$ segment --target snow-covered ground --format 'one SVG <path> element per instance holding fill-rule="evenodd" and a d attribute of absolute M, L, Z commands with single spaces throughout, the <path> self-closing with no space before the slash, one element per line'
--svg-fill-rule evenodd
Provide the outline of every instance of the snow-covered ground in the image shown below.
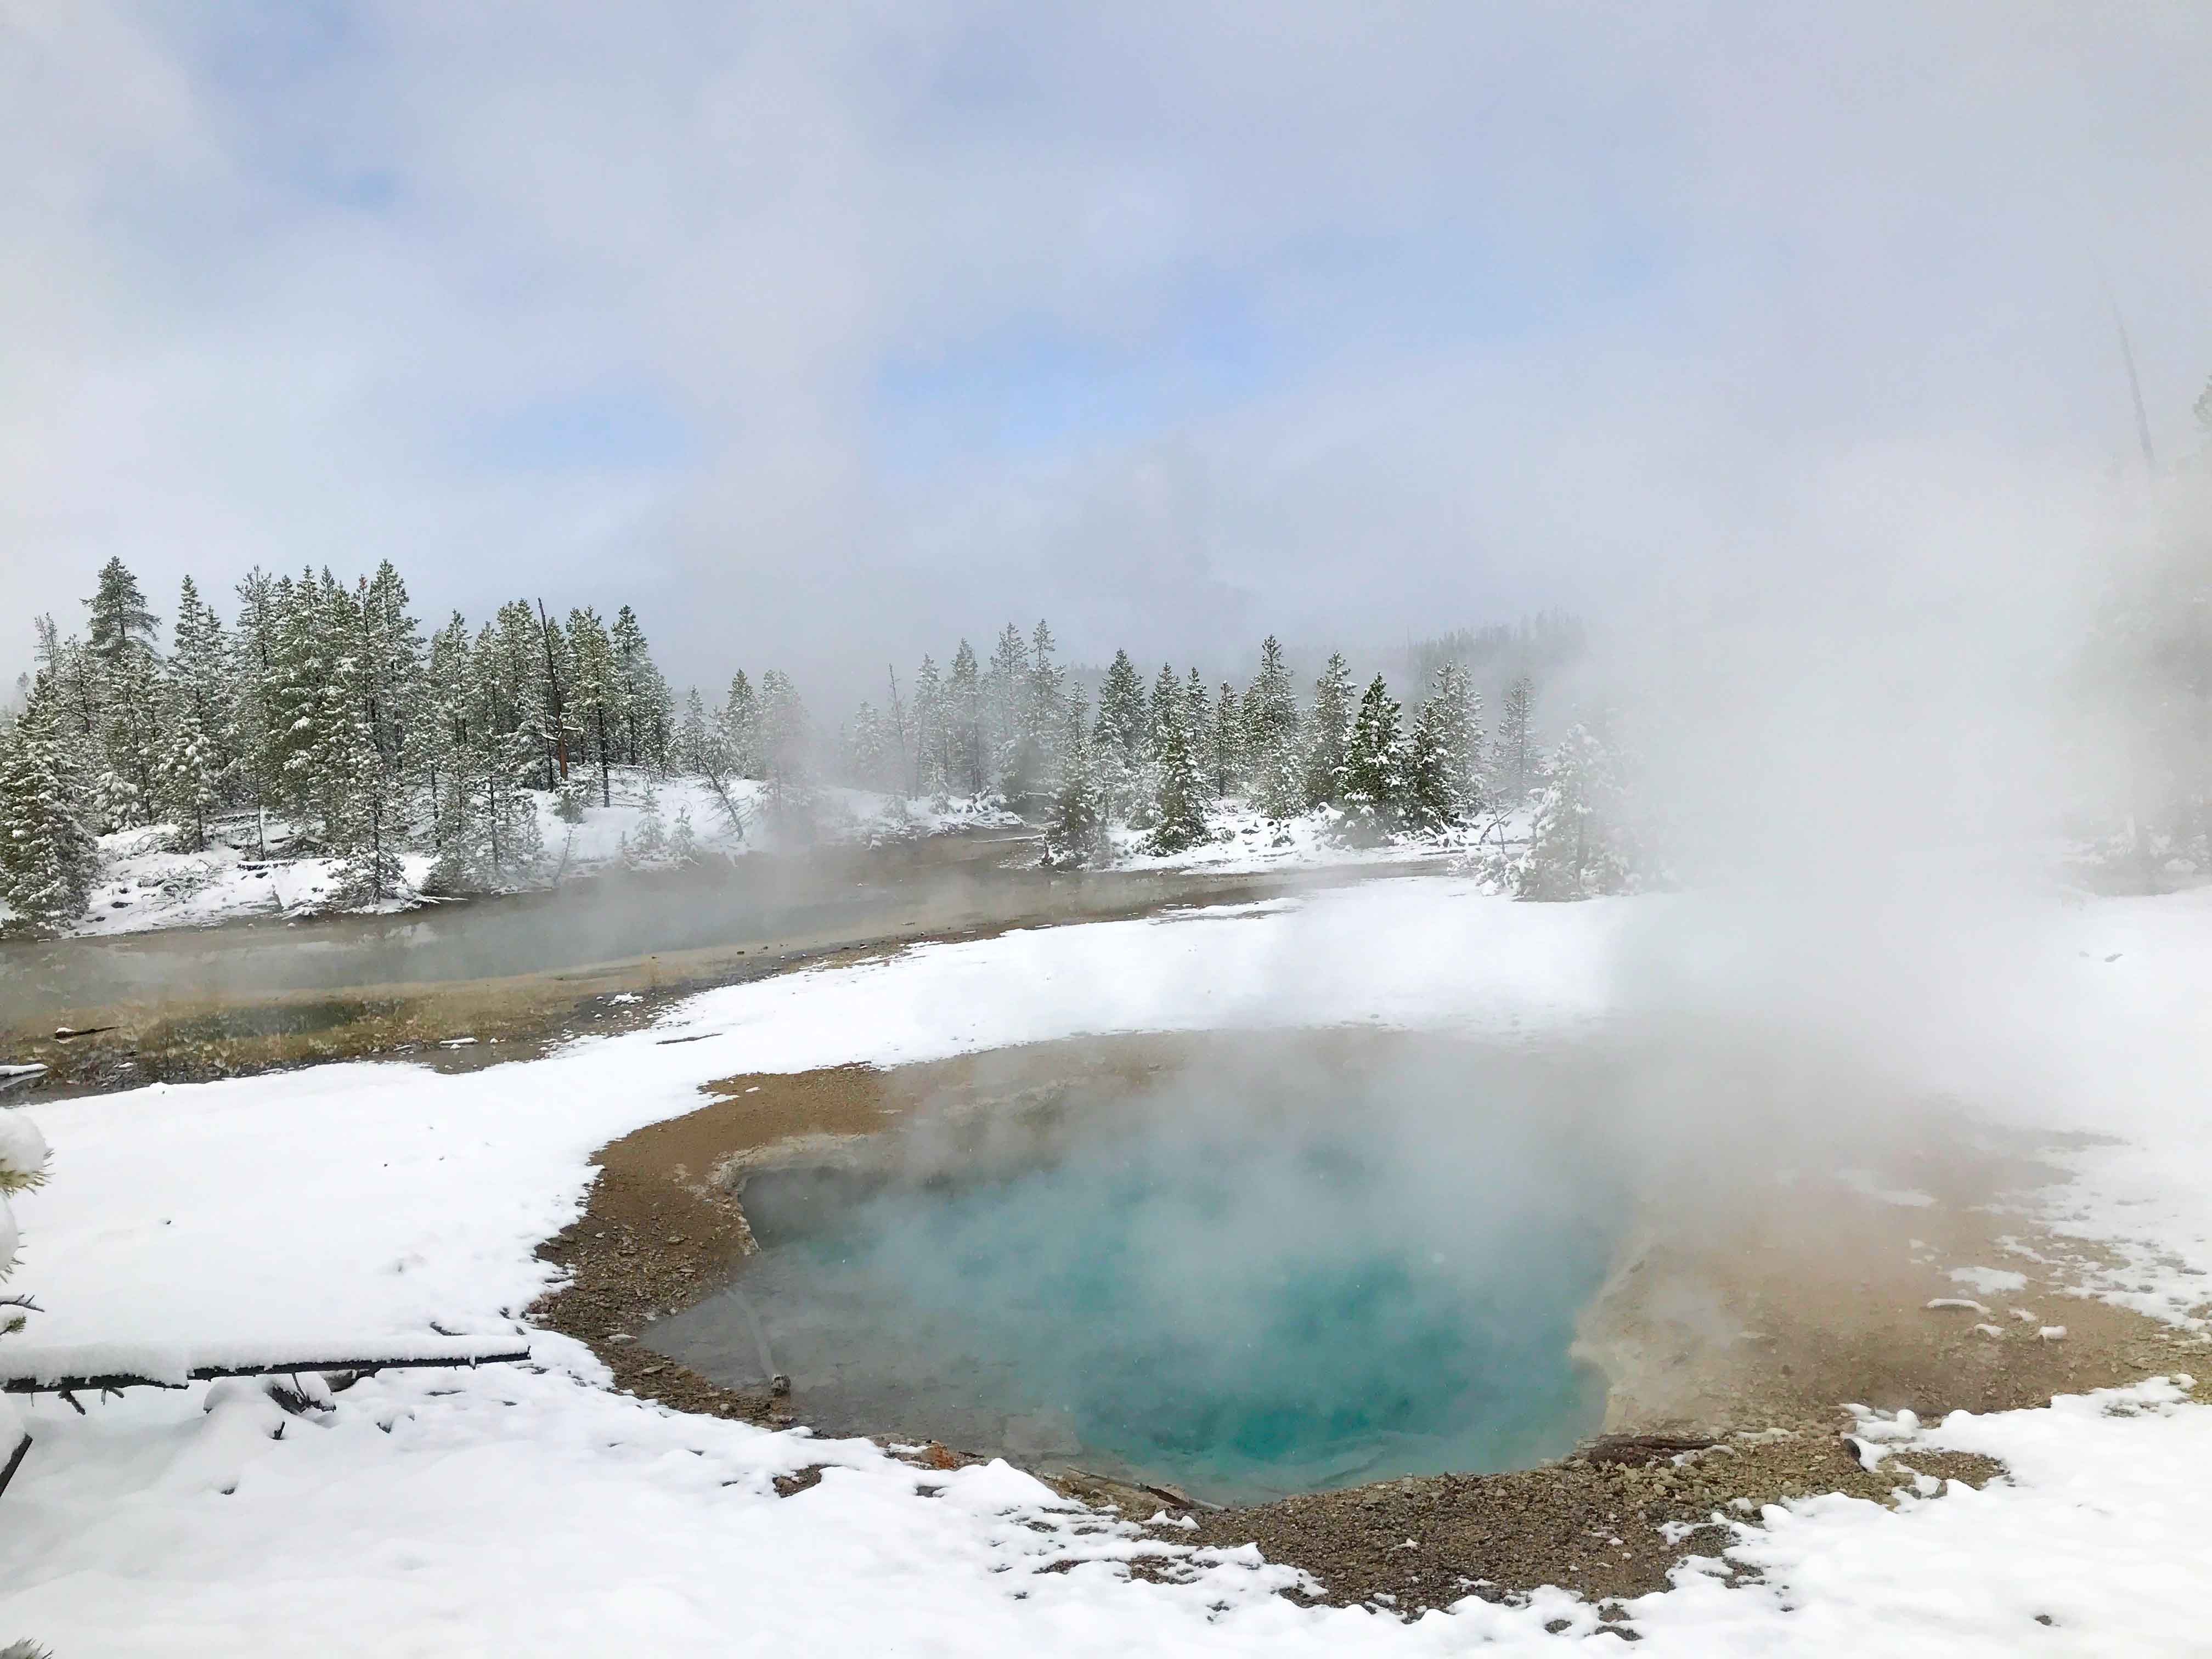
<path fill-rule="evenodd" d="M 272 855 L 261 856 L 262 838 L 250 818 L 220 823 L 203 850 L 172 852 L 176 827 L 158 823 L 100 837 L 106 866 L 82 922 L 69 931 L 79 936 L 106 936 L 165 928 L 207 927 L 239 920 L 312 915 L 330 908 L 341 883 L 340 864 L 331 858 L 286 855 L 287 826 L 275 823 L 268 830 Z M 763 784 L 739 780 L 728 791 L 740 825 L 703 779 L 659 780 L 653 789 L 664 850 L 640 854 L 647 791 L 642 774 L 624 768 L 612 775 L 605 806 L 594 791 L 577 824 L 560 819 L 552 793 L 534 794 L 544 855 L 536 880 L 572 879 L 623 866 L 656 867 L 672 861 L 665 843 L 687 815 L 701 855 L 732 857 L 788 847 L 793 837 L 764 811 Z M 942 805 L 856 790 L 830 788 L 818 791 L 812 804 L 814 833 L 822 841 L 850 842 L 919 836 L 966 828 L 1008 826 L 1019 819 L 991 804 L 961 799 Z M 402 860 L 407 886 L 418 890 L 430 874 L 431 859 L 410 854 Z M 411 891 L 378 908 L 393 911 L 418 902 Z"/>
<path fill-rule="evenodd" d="M 1480 855 L 1483 851 L 1502 852 L 1508 842 L 1526 840 L 1528 825 L 1525 813 L 1481 823 L 1438 836 L 1400 837 L 1373 845 L 1346 835 L 1344 815 L 1334 808 L 1321 808 L 1286 820 L 1274 820 L 1240 800 L 1223 802 L 1209 813 L 1210 840 L 1170 854 L 1151 852 L 1148 831 L 1116 823 L 1109 833 L 1113 864 L 1116 868 L 1210 870 L 1230 873 L 1295 866 L 1382 865 L 1413 862 L 1445 854 Z"/>
<path fill-rule="evenodd" d="M 2134 1253 L 2119 1294 L 2173 1319 L 2197 1318 L 2212 1253 L 2212 1116 L 2199 1107 L 2212 1042 L 2212 900 L 2050 903 L 1972 937 L 1939 910 L 1896 906 L 1889 975 L 1876 984 L 1842 945 L 1814 952 L 1742 909 L 1685 897 L 1519 906 L 1460 879 L 1380 880 L 1302 899 L 1010 934 L 704 993 L 650 1029 L 463 1075 L 362 1064 L 40 1106 L 54 1180 L 17 1202 L 27 1249 L 21 1279 L 50 1310 L 10 1346 L 418 1340 L 428 1328 L 498 1334 L 547 1281 L 532 1247 L 576 1213 L 597 1145 L 696 1105 L 700 1082 L 734 1072 L 926 1058 L 1086 1031 L 1294 1026 L 1352 1021 L 1510 1035 L 1560 1035 L 1623 1015 L 1756 999 L 1766 1015 L 1885 1031 L 1884 1063 L 1934 1087 L 1971 1073 L 1995 1085 L 1976 1106 L 2124 1138 L 2081 1155 L 2070 1226 Z M 29 1409 L 37 1445 L 0 1506 L 0 1638 L 33 1634 L 63 1654 L 1011 1654 L 1547 1652 L 1590 1635 L 1596 1615 L 1561 1589 L 1511 1608 L 1474 1601 L 1406 1624 L 1381 1612 L 1301 1610 L 1273 1594 L 1288 1577 L 1245 1553 L 1183 1554 L 1180 1583 L 1130 1581 L 1130 1554 L 1174 1551 L 1074 1512 L 1009 1468 L 925 1474 L 859 1443 L 688 1417 L 601 1390 L 592 1357 L 563 1338 L 533 1335 L 537 1369 L 395 1375 L 360 1383 L 323 1418 L 289 1419 L 243 1384 Z M 1715 1542 L 1759 1577 L 1735 1584 L 1696 1566 L 1630 1609 L 1648 1651 L 1661 1655 L 2203 1652 L 2201 1609 L 2212 1589 L 2212 1412 L 2150 1383 L 2036 1411 L 1863 1426 L 1909 1492 L 1916 1445 L 1960 1447 L 2002 1456 L 2010 1480 L 1884 1507 L 1832 1496 L 1735 1519 Z M 819 1486 L 779 1499 L 774 1475 L 827 1462 Z"/>

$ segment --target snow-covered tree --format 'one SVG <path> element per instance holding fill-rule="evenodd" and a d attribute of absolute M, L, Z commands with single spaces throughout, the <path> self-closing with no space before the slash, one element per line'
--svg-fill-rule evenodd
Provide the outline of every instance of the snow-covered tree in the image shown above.
<path fill-rule="evenodd" d="M 1091 732 L 1091 746 L 1106 811 L 1112 816 L 1127 816 L 1143 811 L 1146 792 L 1143 766 L 1149 728 L 1142 682 L 1127 651 L 1117 650 L 1102 684 L 1097 717 Z"/>
<path fill-rule="evenodd" d="M 647 771 L 644 778 L 639 821 L 629 838 L 629 849 L 639 860 L 658 860 L 666 849 L 666 832 L 660 810 L 658 790 L 651 772 Z"/>
<path fill-rule="evenodd" d="M 149 651 L 125 648 L 106 661 L 104 667 L 102 766 L 94 790 L 100 820 L 118 829 L 152 823 L 160 810 L 158 781 L 165 744 L 163 704 L 158 665 Z"/>
<path fill-rule="evenodd" d="M 1212 747 L 1208 763 L 1208 780 L 1217 797 L 1237 793 L 1245 784 L 1247 744 L 1242 702 L 1233 685 L 1224 679 L 1221 684 L 1210 727 Z"/>
<path fill-rule="evenodd" d="M 129 653 L 152 657 L 160 622 L 149 608 L 136 576 L 117 557 L 110 559 L 99 573 L 95 594 L 83 602 L 88 613 L 87 645 L 94 659 L 108 666 Z"/>
<path fill-rule="evenodd" d="M 1059 767 L 1066 696 L 1066 675 L 1055 659 L 1056 642 L 1048 624 L 1041 618 L 1032 631 L 1029 644 L 1029 667 L 1019 712 L 1019 766 L 1026 784 L 1026 795 L 1032 802 L 1053 799 L 1060 783 Z"/>
<path fill-rule="evenodd" d="M 63 692 L 45 670 L 32 683 L 25 708 L 0 734 L 0 897 L 25 925 L 40 931 L 58 931 L 82 916 L 101 866 L 100 851 L 89 823 L 88 791 L 62 717 Z"/>
<path fill-rule="evenodd" d="M 1209 798 L 1220 793 L 1212 785 L 1212 775 L 1214 757 L 1213 709 L 1206 684 L 1194 665 L 1188 672 L 1184 688 L 1185 721 L 1188 741 Z"/>
<path fill-rule="evenodd" d="M 284 781 L 282 772 L 279 647 L 283 628 L 279 582 L 257 566 L 234 586 L 239 605 L 232 644 L 233 722 L 237 732 L 234 798 L 263 815 L 282 805 Z"/>
<path fill-rule="evenodd" d="M 155 791 L 160 812 L 177 823 L 179 850 L 195 851 L 205 847 L 208 818 L 220 804 L 219 783 L 222 774 L 215 744 L 206 732 L 197 701 L 180 695 L 171 699 L 169 724 L 156 768 Z"/>
<path fill-rule="evenodd" d="M 760 720 L 768 815 L 780 833 L 804 838 L 812 834 L 814 793 L 809 753 L 811 720 L 793 682 L 780 671 L 770 669 L 763 672 L 760 687 Z"/>
<path fill-rule="evenodd" d="M 951 753 L 956 786 L 970 795 L 981 796 L 988 783 L 988 757 L 986 752 L 980 672 L 976 656 L 967 640 L 960 640 L 945 680 L 945 695 Z"/>
<path fill-rule="evenodd" d="M 1408 787 L 1408 759 L 1401 728 L 1401 708 L 1378 673 L 1362 696 L 1347 744 L 1341 775 L 1341 799 L 1351 832 L 1358 837 L 1373 842 L 1387 836 L 1401 828 Z"/>
<path fill-rule="evenodd" d="M 848 781 L 855 787 L 889 793 L 899 787 L 897 777 L 903 769 L 899 757 L 894 751 L 886 723 L 871 702 L 863 699 L 842 732 L 843 770 Z"/>
<path fill-rule="evenodd" d="M 168 727 L 158 787 L 160 813 L 178 820 L 185 848 L 194 850 L 204 844 L 206 820 L 239 787 L 242 745 L 238 718 L 240 667 L 216 612 L 204 602 L 192 579 L 187 575 L 181 583 L 170 659 L 165 666 L 164 702 Z"/>
<path fill-rule="evenodd" d="M 1354 713 L 1351 681 L 1347 664 L 1341 653 L 1333 653 L 1316 684 L 1314 703 L 1306 722 L 1304 763 L 1304 805 L 1310 809 L 1334 805 L 1342 799 L 1344 763 Z"/>
<path fill-rule="evenodd" d="M 669 862 L 678 866 L 686 866 L 696 864 L 700 857 L 699 845 L 688 805 L 679 806 L 668 837 L 666 850 Z"/>
<path fill-rule="evenodd" d="M 1011 622 L 998 635 L 983 679 L 982 726 L 987 775 L 993 787 L 1011 804 L 1020 804 L 1028 798 L 1041 757 L 1029 724 L 1030 659 L 1027 641 Z"/>
<path fill-rule="evenodd" d="M 1404 824 L 1419 834 L 1437 834 L 1466 823 L 1480 809 L 1480 793 L 1472 760 L 1480 752 L 1481 738 L 1477 719 L 1479 703 L 1468 688 L 1464 669 L 1448 662 L 1436 669 L 1433 694 L 1421 705 L 1408 746 L 1403 805 Z"/>
<path fill-rule="evenodd" d="M 1106 805 L 1099 787 L 1088 723 L 1089 712 L 1079 692 L 1067 699 L 1063 714 L 1057 769 L 1060 782 L 1045 836 L 1047 863 L 1064 867 L 1079 867 L 1103 861 L 1108 850 Z"/>
<path fill-rule="evenodd" d="M 641 625 L 631 607 L 624 605 L 617 614 L 610 633 L 619 693 L 625 764 L 649 766 L 664 773 L 667 767 L 673 701 L 665 679 L 653 660 Z"/>
<path fill-rule="evenodd" d="M 1190 740 L 1184 700 L 1172 669 L 1164 667 L 1154 699 L 1150 759 L 1154 775 L 1150 850 L 1161 854 L 1179 852 L 1207 840 L 1209 833 L 1204 807 L 1208 794 Z"/>
<path fill-rule="evenodd" d="M 1271 817 L 1279 818 L 1293 816 L 1304 806 L 1304 769 L 1300 748 L 1300 720 L 1285 657 L 1278 641 L 1272 635 L 1262 642 L 1259 672 L 1244 695 L 1243 723 L 1249 784 L 1255 804 Z"/>
<path fill-rule="evenodd" d="M 1536 779 L 1540 758 L 1534 738 L 1534 684 L 1526 674 L 1515 677 L 1505 690 L 1492 757 L 1492 787 L 1501 804 L 1511 807 L 1523 803 Z"/>
<path fill-rule="evenodd" d="M 612 647 L 605 624 L 594 609 L 585 607 L 570 611 L 566 625 L 571 674 L 570 697 L 571 718 L 581 737 L 584 754 L 597 769 L 602 808 L 611 805 L 611 769 L 616 757 L 615 747 L 623 728 L 623 699 Z"/>
<path fill-rule="evenodd" d="M 686 774 L 719 778 L 728 775 L 732 767 L 720 723 L 710 720 L 703 700 L 696 687 L 688 691 L 674 754 L 678 769 Z"/>
<path fill-rule="evenodd" d="M 338 898 L 346 904 L 374 904 L 403 893 L 405 884 L 401 855 L 410 836 L 410 813 L 397 756 L 387 757 L 378 746 L 375 666 L 362 655 L 348 653 L 335 662 L 328 724 L 317 750 L 317 765 L 324 770 L 330 804 L 321 837 L 326 851 L 343 861 Z"/>
<path fill-rule="evenodd" d="M 1519 885 L 1522 897 L 1571 899 L 1625 890 L 1632 870 L 1620 811 L 1622 793 L 1617 759 L 1601 735 L 1580 722 L 1571 726 L 1541 763 L 1539 781 L 1532 796 L 1532 841 Z"/>
<path fill-rule="evenodd" d="M 944 802 L 948 799 L 952 786 L 953 770 L 951 762 L 951 734 L 949 713 L 940 674 L 932 657 L 925 653 L 916 675 L 912 705 L 915 749 L 913 793 Z"/>

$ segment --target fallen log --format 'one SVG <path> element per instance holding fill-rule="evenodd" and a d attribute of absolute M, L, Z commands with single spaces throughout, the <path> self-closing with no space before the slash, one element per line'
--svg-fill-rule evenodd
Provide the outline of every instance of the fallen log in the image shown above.
<path fill-rule="evenodd" d="M 411 1346 L 407 1351 L 367 1357 L 268 1360 L 225 1358 L 201 1364 L 149 1354 L 144 1363 L 134 1364 L 126 1352 L 115 1348 L 9 1354 L 9 1372 L 0 1376 L 0 1392 L 10 1394 L 112 1392 L 138 1386 L 179 1389 L 198 1382 L 234 1377 L 343 1372 L 364 1375 L 383 1370 L 526 1362 L 530 1357 L 528 1349 L 505 1337 L 495 1343 L 453 1340 Z M 85 1354 L 91 1363 L 73 1364 L 77 1354 Z"/>

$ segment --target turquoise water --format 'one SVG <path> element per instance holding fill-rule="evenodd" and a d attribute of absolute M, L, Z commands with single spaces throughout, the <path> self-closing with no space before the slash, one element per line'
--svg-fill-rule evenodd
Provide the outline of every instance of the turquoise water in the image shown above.
<path fill-rule="evenodd" d="M 1568 1358 L 1577 1315 L 1604 1279 L 1613 1241 L 1607 1204 L 1566 1148 L 1528 1132 L 1407 1144 L 1345 1132 L 1243 1127 L 1080 1140 L 1050 1164 L 975 1178 L 884 1178 L 814 1172 L 754 1178 L 744 1202 L 766 1249 L 729 1291 L 653 1328 L 651 1345 L 732 1382 L 757 1380 L 770 1365 L 791 1376 L 801 1418 L 828 1431 L 895 1431 L 1048 1467 L 1067 1464 L 1171 1481 L 1218 1501 L 1244 1501 L 1401 1474 L 1516 1467 L 1565 1450 L 1598 1425 L 1603 1387 Z"/>

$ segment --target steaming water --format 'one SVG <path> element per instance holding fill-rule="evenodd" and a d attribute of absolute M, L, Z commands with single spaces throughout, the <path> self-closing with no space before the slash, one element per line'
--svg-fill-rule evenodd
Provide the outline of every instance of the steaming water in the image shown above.
<path fill-rule="evenodd" d="M 817 1170 L 753 1178 L 744 1200 L 765 1249 L 730 1290 L 653 1328 L 652 1346 L 726 1382 L 757 1382 L 769 1361 L 792 1377 L 803 1418 L 827 1432 L 891 1431 L 1050 1467 L 1069 1464 L 1177 1482 L 1203 1497 L 1238 1502 L 1409 1474 L 1517 1467 L 1564 1451 L 1600 1422 L 1603 1386 L 1568 1358 L 1577 1315 L 1602 1282 L 1613 1241 L 1585 1177 L 1525 1133 L 1503 1141 L 1505 1161 L 1453 1179 L 1409 1147 L 1356 1133 L 1307 1132 L 1285 1142 L 1248 1134 L 1089 1140 L 1050 1163 L 979 1176 L 892 1178 Z"/>

